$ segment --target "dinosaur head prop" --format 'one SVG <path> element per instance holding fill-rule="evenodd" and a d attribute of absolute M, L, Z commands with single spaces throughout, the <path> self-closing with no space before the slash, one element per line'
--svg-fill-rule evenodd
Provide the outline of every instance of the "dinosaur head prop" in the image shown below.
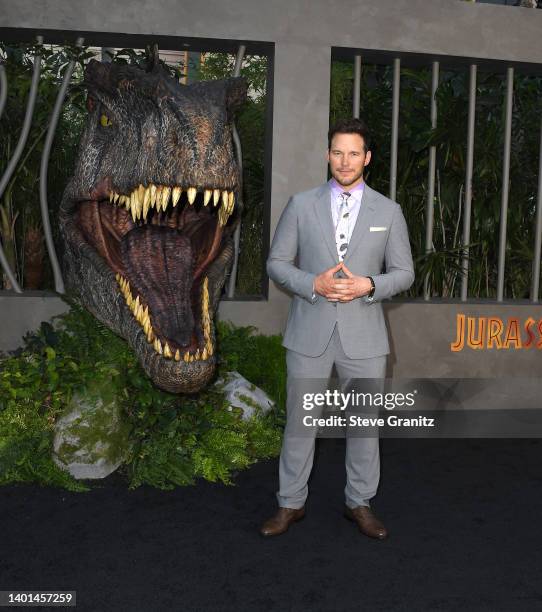
<path fill-rule="evenodd" d="M 65 248 L 63 258 L 66 283 L 97 318 L 129 342 L 149 377 L 161 388 L 174 392 L 195 392 L 207 384 L 214 373 L 216 361 L 214 317 L 225 278 L 233 258 L 233 230 L 238 214 L 236 199 L 239 187 L 239 171 L 234 157 L 231 130 L 234 111 L 246 99 L 246 82 L 238 78 L 181 85 L 156 62 L 146 72 L 133 66 L 90 61 L 85 70 L 88 115 L 73 176 L 65 190 L 58 218 Z"/>

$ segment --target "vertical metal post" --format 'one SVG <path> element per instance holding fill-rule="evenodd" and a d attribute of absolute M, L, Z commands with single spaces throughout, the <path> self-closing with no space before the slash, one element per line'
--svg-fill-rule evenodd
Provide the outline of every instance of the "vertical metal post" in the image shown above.
<path fill-rule="evenodd" d="M 201 63 L 201 53 L 199 52 L 188 51 L 186 54 L 186 84 L 188 84 L 197 81 L 198 79 Z M 235 74 L 234 74 L 234 76 L 240 76 Z"/>
<path fill-rule="evenodd" d="M 498 266 L 497 301 L 503 301 L 504 293 L 504 279 L 506 248 L 507 222 L 507 218 L 509 194 L 509 181 L 511 138 L 513 91 L 514 68 L 510 67 L 507 70 L 507 79 L 506 100 L 504 145 L 503 162 L 502 185 L 501 211 L 499 243 Z"/>
<path fill-rule="evenodd" d="M 109 47 L 101 47 L 101 61 L 105 63 L 111 63 L 113 58 L 115 57 L 115 48 Z"/>
<path fill-rule="evenodd" d="M 235 294 L 235 289 L 237 276 L 241 227 L 241 219 L 239 218 L 234 234 L 234 258 L 228 285 L 227 298 L 233 298 Z M 236 157 L 239 169 L 239 190 L 237 196 L 237 203 L 238 213 L 240 216 L 243 206 L 243 201 L 242 197 L 243 191 L 243 173 L 242 152 L 240 139 L 234 122 L 232 128 L 232 135 L 236 153 Z M 233 76 L 236 77 L 240 76 L 242 63 L 246 50 L 246 45 L 240 45 L 238 51 L 234 67 Z"/>
<path fill-rule="evenodd" d="M 360 99 L 361 77 L 361 55 L 356 55 L 354 59 L 354 71 L 353 94 L 353 118 L 360 118 Z"/>
<path fill-rule="evenodd" d="M 41 68 L 41 54 L 37 50 L 34 60 L 33 75 L 22 130 L 16 147 L 12 157 L 0 181 L 0 200 L 9 182 L 18 163 L 27 141 L 31 126 L 35 103 L 37 97 Z M 0 246 L 0 263 L 14 290 L 18 293 L 23 293 L 13 272 L 10 267 L 1 245 Z M 40 47 L 43 43 L 43 36 L 37 36 L 37 42 Z"/>
<path fill-rule="evenodd" d="M 41 158 L 40 171 L 40 203 L 42 222 L 46 245 L 55 281 L 55 290 L 61 294 L 65 293 L 65 289 L 61 271 L 54 245 L 49 216 L 47 196 L 47 176 L 49 157 L 63 103 L 69 83 L 71 79 L 76 60 L 72 59 L 67 66 L 64 76 L 62 84 L 58 93 L 52 113 Z M 84 39 L 79 37 L 75 43 L 78 48 L 82 47 Z"/>
<path fill-rule="evenodd" d="M 466 301 L 468 292 L 469 253 L 472 198 L 472 183 L 473 169 L 474 147 L 475 125 L 476 86 L 477 74 L 477 65 L 473 63 L 470 67 L 469 96 L 468 119 L 467 146 L 466 168 L 465 185 L 465 199 L 463 213 L 463 227 L 462 242 L 463 246 L 462 259 L 461 301 Z"/>
<path fill-rule="evenodd" d="M 539 298 L 540 264 L 542 241 L 542 119 L 541 119 L 540 142 L 539 158 L 538 181 L 538 191 L 536 217 L 534 254 L 533 263 L 532 279 L 531 300 L 533 302 L 538 302 Z"/>
<path fill-rule="evenodd" d="M 4 66 L 0 63 L 0 119 L 1 117 L 6 103 L 7 97 L 7 80 Z"/>
<path fill-rule="evenodd" d="M 393 87 L 392 110 L 391 150 L 390 169 L 390 199 L 396 200 L 397 178 L 398 135 L 399 108 L 400 92 L 400 66 L 401 62 L 400 58 L 395 58 L 393 64 Z"/>
<path fill-rule="evenodd" d="M 425 248 L 426 253 L 432 252 L 433 248 L 434 205 L 435 178 L 436 162 L 436 146 L 432 145 L 429 149 L 428 191 L 426 209 L 426 225 Z M 431 127 L 433 131 L 437 126 L 437 111 L 436 92 L 438 87 L 439 77 L 439 62 L 434 61 L 432 65 L 431 107 L 430 108 Z M 430 297 L 429 280 L 429 272 L 424 279 L 424 299 L 428 301 Z"/>

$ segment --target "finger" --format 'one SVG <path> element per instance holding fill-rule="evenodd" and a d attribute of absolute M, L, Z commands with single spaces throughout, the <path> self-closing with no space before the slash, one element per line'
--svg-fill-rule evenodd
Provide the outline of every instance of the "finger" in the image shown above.
<path fill-rule="evenodd" d="M 341 301 L 345 299 L 352 299 L 352 298 L 351 294 L 337 293 L 334 292 L 327 295 L 328 299 L 331 299 Z"/>
<path fill-rule="evenodd" d="M 343 262 L 343 270 L 348 277 L 352 277 L 353 276 L 352 272 L 348 269 L 346 265 Z"/>
<path fill-rule="evenodd" d="M 333 286 L 329 288 L 330 292 L 335 293 L 339 293 L 343 295 L 347 293 L 353 293 L 353 289 L 352 287 L 340 286 Z"/>

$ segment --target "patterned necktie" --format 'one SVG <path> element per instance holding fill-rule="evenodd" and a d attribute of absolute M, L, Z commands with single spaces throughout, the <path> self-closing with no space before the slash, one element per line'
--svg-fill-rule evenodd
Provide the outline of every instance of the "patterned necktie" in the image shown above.
<path fill-rule="evenodd" d="M 341 201 L 339 206 L 339 210 L 337 224 L 335 230 L 335 235 L 337 250 L 339 258 L 339 261 L 343 261 L 347 251 L 348 246 L 349 226 L 349 220 L 350 214 L 348 201 L 351 196 L 350 192 L 344 192 L 340 194 Z"/>

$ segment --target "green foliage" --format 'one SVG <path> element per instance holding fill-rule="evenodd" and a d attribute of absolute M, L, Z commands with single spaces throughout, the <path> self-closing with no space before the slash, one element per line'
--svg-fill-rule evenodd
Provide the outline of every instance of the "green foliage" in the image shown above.
<path fill-rule="evenodd" d="M 249 56 L 244 58 L 240 74 L 248 80 L 248 98 L 236 115 L 236 125 L 242 145 L 243 175 L 243 200 L 236 295 L 262 295 L 262 282 L 264 271 L 264 243 L 263 239 L 264 215 L 264 176 L 267 57 Z M 233 55 L 222 53 L 207 53 L 203 57 L 199 71 L 199 79 L 210 80 L 230 77 L 233 73 L 235 59 Z"/>
<path fill-rule="evenodd" d="M 220 373 L 223 374 L 229 370 L 237 371 L 254 384 L 261 388 L 276 401 L 279 410 L 282 415 L 285 409 L 286 373 L 285 350 L 281 343 L 281 336 L 277 335 L 267 336 L 255 334 L 256 328 L 251 326 L 243 327 L 236 327 L 228 322 L 218 321 L 217 325 L 218 335 L 218 350 L 220 357 Z"/>
<path fill-rule="evenodd" d="M 77 49 L 72 46 L 55 47 L 45 45 L 40 48 L 41 58 L 41 68 L 37 99 L 30 131 L 22 156 L 0 202 L 2 217 L 0 232 L 12 268 L 20 284 L 24 286 L 24 249 L 28 228 L 41 226 L 39 199 L 39 177 L 42 151 L 51 114 L 59 88 L 70 60 L 75 59 L 75 68 L 60 117 L 50 159 L 51 170 L 48 174 L 48 195 L 53 233 L 56 239 L 58 228 L 56 217 L 59 203 L 72 167 L 83 122 L 85 93 L 82 86 L 83 62 L 91 55 L 84 49 Z M 8 45 L 0 42 L 0 56 L 3 60 L 8 84 L 6 106 L 0 122 L 0 168 L 5 169 L 17 145 L 24 120 L 32 78 L 34 55 L 39 46 L 26 44 Z M 46 266 L 46 283 L 51 281 L 51 269 Z"/>
<path fill-rule="evenodd" d="M 461 283 L 462 222 L 465 194 L 467 116 L 468 112 L 468 70 L 442 71 L 437 92 L 438 116 L 437 129 L 431 130 L 430 120 L 431 73 L 429 69 L 403 69 L 401 73 L 397 194 L 407 220 L 416 266 L 416 283 L 408 293 L 412 296 L 422 296 L 424 276 L 429 273 L 431 295 L 441 297 L 459 297 Z M 505 74 L 490 74 L 479 71 L 477 83 L 473 191 L 468 295 L 477 298 L 496 298 L 501 195 L 505 98 Z M 507 228 L 505 295 L 511 298 L 529 298 L 534 241 L 533 231 L 536 202 L 540 124 L 540 100 L 542 81 L 540 77 L 516 74 L 514 81 L 510 194 Z M 361 115 L 370 127 L 374 138 L 373 157 L 368 168 L 367 182 L 383 193 L 389 193 L 389 168 L 391 132 L 392 70 L 390 66 L 365 65 L 362 71 Z M 351 63 L 334 62 L 332 66 L 332 106 L 330 116 L 332 120 L 352 115 L 353 67 Z M 430 144 L 435 146 L 437 163 L 434 208 L 433 252 L 425 254 L 425 214 L 428 186 L 428 157 Z"/>
<path fill-rule="evenodd" d="M 429 117 L 431 75 L 428 69 L 402 68 L 400 105 L 397 197 L 406 215 L 416 266 L 416 282 L 407 295 L 422 296 L 424 275 L 429 274 L 431 295 L 457 298 L 461 282 L 462 212 L 464 207 L 468 84 L 468 70 L 442 71 L 438 91 L 438 126 L 432 132 Z M 62 76 L 71 57 L 76 58 L 76 68 L 59 123 L 49 168 L 49 197 L 53 232 L 57 232 L 56 213 L 63 189 L 72 170 L 79 136 L 85 116 L 82 68 L 91 53 L 68 46 L 43 48 L 42 77 L 33 125 L 19 166 L 0 203 L 0 230 L 6 255 L 24 286 L 24 244 L 27 228 L 39 224 L 38 183 L 40 158 L 47 125 Z M 497 279 L 497 248 L 500 218 L 505 82 L 504 75 L 478 72 L 470 255 L 469 296 L 480 298 L 495 298 Z M 513 298 L 528 298 L 533 250 L 539 146 L 540 77 L 516 74 L 514 84 L 510 197 L 507 225 L 505 296 Z M 264 158 L 267 58 L 247 55 L 240 72 L 249 82 L 249 99 L 235 118 L 243 147 L 243 209 L 237 285 L 237 295 L 262 295 L 261 284 L 264 268 Z M 367 172 L 367 181 L 382 193 L 388 193 L 391 131 L 392 67 L 366 64 L 362 68 L 361 112 L 374 133 L 373 158 Z M 31 80 L 33 45 L 0 45 L 0 54 L 4 59 L 9 84 L 7 105 L 1 122 L 0 163 L 4 168 L 15 147 L 22 123 Z M 352 114 L 353 65 L 347 62 L 332 62 L 331 77 L 330 122 Z M 433 143 L 437 149 L 437 176 L 433 252 L 425 254 L 425 213 L 427 193 L 428 150 Z M 232 54 L 205 53 L 197 77 L 204 80 L 231 76 L 235 59 Z M 114 62 L 145 65 L 147 53 L 125 48 L 114 57 Z M 162 64 L 173 76 L 180 77 L 184 67 Z M 48 267 L 48 284 L 53 281 Z"/>
<path fill-rule="evenodd" d="M 41 49 L 42 59 L 41 76 L 32 127 L 21 161 L 0 202 L 0 232 L 7 258 L 21 285 L 24 286 L 24 248 L 28 227 L 41 226 L 39 202 L 39 174 L 41 155 L 50 116 L 68 61 L 74 57 L 76 66 L 59 121 L 50 160 L 48 175 L 48 198 L 54 239 L 58 242 L 57 212 L 65 186 L 73 170 L 80 136 L 86 117 L 85 101 L 86 93 L 82 83 L 84 65 L 93 55 L 85 46 L 81 51 L 69 45 L 58 47 L 44 45 Z M 247 78 L 250 87 L 249 99 L 237 115 L 237 126 L 243 149 L 243 195 L 242 230 L 240 240 L 237 294 L 261 296 L 264 267 L 263 240 L 263 179 L 267 62 L 266 57 L 246 56 L 241 73 Z M 15 148 L 23 122 L 32 75 L 33 59 L 36 46 L 27 44 L 11 45 L 0 43 L 0 58 L 4 58 L 8 83 L 8 99 L 0 125 L 0 131 L 4 137 L 0 141 L 0 167 L 5 168 Z M 197 76 L 201 79 L 225 78 L 232 75 L 235 58 L 230 54 L 205 54 Z M 144 50 L 126 48 L 118 51 L 112 59 L 114 63 L 135 65 L 146 69 L 150 51 L 149 47 Z M 161 59 L 160 63 L 172 77 L 179 79 L 184 76 L 184 66 L 167 64 Z M 54 286 L 49 260 L 45 260 L 46 273 L 43 288 Z"/>
<path fill-rule="evenodd" d="M 280 451 L 285 380 L 283 351 L 279 337 L 254 336 L 251 328 L 238 328 L 220 323 L 218 331 L 221 374 L 234 367 L 255 384 L 260 385 L 278 402 L 278 408 L 265 415 L 258 414 L 243 421 L 241 411 L 228 405 L 219 389 L 212 385 L 198 394 L 181 396 L 165 392 L 155 387 L 142 370 L 128 345 L 83 309 L 73 303 L 71 311 L 54 319 L 54 323 L 43 323 L 39 331 L 25 337 L 25 348 L 17 355 L 0 359 L 0 483 L 32 481 L 79 490 L 88 488 L 59 469 L 51 459 L 54 424 L 75 393 L 88 396 L 107 386 L 109 399 L 115 397 L 121 405 L 129 432 L 129 456 L 122 470 L 131 488 L 146 484 L 165 489 L 191 484 L 199 477 L 230 484 L 236 471 L 246 468 L 259 459 L 277 455 Z"/>
<path fill-rule="evenodd" d="M 43 361 L 37 354 L 24 354 L 17 358 L 6 360 L 1 363 L 0 378 L 0 484 L 35 481 L 40 484 L 60 486 L 75 491 L 87 490 L 84 485 L 75 481 L 70 476 L 55 465 L 51 458 L 53 428 L 54 420 L 58 412 L 58 397 L 41 384 L 47 372 L 47 355 Z"/>

